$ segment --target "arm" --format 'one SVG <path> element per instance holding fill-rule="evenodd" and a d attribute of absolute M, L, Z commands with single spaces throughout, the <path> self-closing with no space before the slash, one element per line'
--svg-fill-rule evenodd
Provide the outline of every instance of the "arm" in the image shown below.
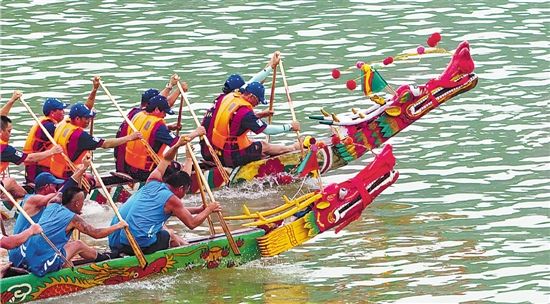
<path fill-rule="evenodd" d="M 16 248 L 20 246 L 24 243 L 33 235 L 38 234 L 42 232 L 42 228 L 37 224 L 33 224 L 27 229 L 20 233 L 11 236 L 7 236 L 0 238 L 0 242 L 1 248 L 8 249 L 8 250 Z"/>
<path fill-rule="evenodd" d="M 100 77 L 98 76 L 94 76 L 93 80 L 92 78 L 93 86 L 93 87 L 85 104 L 86 107 L 91 110 L 92 109 L 94 108 L 95 100 L 97 91 L 100 85 Z"/>
<path fill-rule="evenodd" d="M 51 149 L 41 152 L 32 153 L 27 156 L 24 161 L 26 163 L 34 163 L 42 160 L 55 154 L 57 154 L 63 152 L 62 148 L 58 145 L 54 145 Z"/>
<path fill-rule="evenodd" d="M 36 214 L 49 203 L 49 201 L 57 195 L 57 192 L 56 192 L 45 195 L 36 194 L 30 197 L 25 203 L 23 207 L 23 208 L 30 216 L 34 216 Z"/>
<path fill-rule="evenodd" d="M 222 210 L 218 202 L 211 203 L 203 210 L 199 214 L 193 215 L 188 209 L 184 207 L 180 199 L 173 195 L 168 201 L 165 207 L 165 211 L 168 211 L 182 221 L 185 225 L 191 229 L 193 229 L 200 225 L 212 212 L 217 212 Z"/>
<path fill-rule="evenodd" d="M 183 135 L 173 146 L 166 150 L 163 157 L 157 167 L 152 171 L 147 180 L 147 182 L 154 180 L 162 181 L 163 176 L 167 168 L 175 157 L 179 148 L 187 143 L 188 141 Z"/>
<path fill-rule="evenodd" d="M 179 76 L 176 74 L 171 75 L 171 76 L 169 81 L 165 87 L 159 94 L 165 97 L 168 97 L 173 87 L 176 86 L 177 81 L 179 81 Z M 174 105 L 169 103 L 171 102 L 169 101 L 168 101 L 170 106 Z"/>
<path fill-rule="evenodd" d="M 167 99 L 168 103 L 171 106 L 169 107 L 173 107 L 177 99 L 180 94 L 179 89 L 177 86 L 176 89 Z M 188 84 L 185 82 L 181 82 L 182 89 L 186 92 L 188 91 Z"/>
<path fill-rule="evenodd" d="M 13 105 L 22 95 L 21 91 L 15 90 L 12 95 L 12 96 L 8 101 L 0 110 L 0 115 L 4 116 L 8 116 L 11 109 Z"/>
<path fill-rule="evenodd" d="M 127 226 L 126 222 L 123 221 L 111 226 L 103 228 L 96 228 L 87 223 L 83 218 L 78 215 L 75 215 L 70 223 L 67 228 L 67 232 L 68 232 L 75 228 L 79 230 L 80 232 L 88 235 L 93 238 L 98 239 L 106 237 L 110 234 L 114 232 Z"/>
<path fill-rule="evenodd" d="M 249 83 L 256 81 L 259 82 L 264 83 L 267 77 L 277 66 L 280 61 L 280 53 L 281 52 L 278 51 L 274 52 L 270 60 L 266 65 L 264 69 L 259 72 L 246 83 L 245 86 Z"/>
<path fill-rule="evenodd" d="M 117 138 L 113 138 L 107 139 L 102 143 L 101 147 L 105 149 L 112 148 L 122 145 L 130 141 L 143 138 L 140 132 L 134 132 L 131 134 L 123 137 Z"/>

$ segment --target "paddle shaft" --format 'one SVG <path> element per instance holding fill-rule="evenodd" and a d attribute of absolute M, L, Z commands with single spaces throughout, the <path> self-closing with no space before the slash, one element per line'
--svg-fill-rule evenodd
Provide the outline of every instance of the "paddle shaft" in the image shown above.
<path fill-rule="evenodd" d="M 43 134 L 47 137 L 52 144 L 55 145 L 56 143 L 54 139 L 35 114 L 30 107 L 24 100 L 23 97 L 19 97 L 21 98 L 19 99 L 23 105 L 28 111 L 41 129 Z M 61 154 L 63 158 L 73 172 L 77 170 L 75 165 L 65 153 L 66 152 L 62 151 Z M 82 178 L 82 184 L 84 188 L 87 192 L 90 192 L 90 185 L 88 181 L 84 178 L 83 180 Z"/>
<path fill-rule="evenodd" d="M 218 211 L 217 213 L 219 220 L 221 226 L 228 240 L 228 242 L 232 250 L 235 255 L 241 255 L 240 251 L 234 240 L 230 230 L 225 221 L 221 212 L 222 211 Z M 206 191 L 211 202 L 214 202 L 215 200 L 207 181 L 203 173 L 200 169 L 196 171 L 197 177 L 201 179 L 202 185 L 206 190 Z M 194 164 L 195 168 L 200 167 L 194 153 L 189 153 L 191 157 Z M 191 145 L 188 142 L 185 147 L 191 151 L 192 151 Z"/>
<path fill-rule="evenodd" d="M 204 189 L 204 187 L 202 181 L 199 176 L 198 173 L 201 169 L 198 163 L 193 162 L 193 165 L 195 169 L 196 173 L 198 186 L 200 191 L 202 201 L 204 206 L 207 207 L 206 195 Z M 211 218 L 208 214 L 207 218 L 210 234 L 212 237 L 215 233 L 215 229 Z M 189 148 L 189 147 L 190 146 L 186 147 Z M 191 153 L 193 153 L 192 150 Z"/>
<path fill-rule="evenodd" d="M 119 211 L 112 198 L 105 185 L 100 177 L 98 172 L 94 164 L 90 161 L 90 167 L 93 173 L 97 178 L 106 198 L 108 202 L 112 208 L 119 221 L 123 221 L 123 219 L 119 212 Z M 147 262 L 141 249 L 137 243 L 129 228 L 130 227 L 125 227 L 124 230 L 127 236 L 129 242 L 141 267 L 144 268 L 147 266 Z"/>
<path fill-rule="evenodd" d="M 202 134 L 199 139 L 204 140 L 215 163 L 225 183 L 228 185 L 230 181 L 229 177 L 226 172 L 220 161 L 216 152 L 213 148 L 207 137 Z M 181 95 L 181 97 L 185 102 L 198 128 L 201 125 L 194 111 L 191 106 L 189 101 L 180 83 L 176 82 Z"/>
<path fill-rule="evenodd" d="M 281 59 L 279 63 L 279 67 L 281 71 L 281 75 L 283 80 L 284 85 L 286 94 L 287 95 L 288 103 L 290 108 L 291 114 L 293 121 L 297 121 L 292 101 L 291 99 L 289 87 L 287 81 L 282 59 Z M 300 137 L 300 133 L 301 132 L 297 131 L 296 132 L 298 139 L 298 143 L 300 144 L 301 152 L 302 156 L 304 156 L 304 149 L 302 143 L 301 145 Z"/>
<path fill-rule="evenodd" d="M 115 106 L 121 115 L 128 125 L 134 132 L 138 132 L 137 128 L 135 126 L 132 122 L 124 113 L 114 98 L 105 86 L 101 80 L 99 82 L 101 87 L 106 94 Z M 154 151 L 150 145 L 146 140 L 142 138 L 143 139 L 139 139 L 146 148 L 152 159 L 157 165 L 160 163 L 160 159 L 156 152 Z"/>
<path fill-rule="evenodd" d="M 10 201 L 16 208 L 19 211 L 20 215 L 24 216 L 27 221 L 32 225 L 36 223 L 33 220 L 22 207 L 18 204 L 10 193 L 0 184 L 0 189 Z M 45 234 L 46 233 L 42 232 L 40 234 L 57 255 L 61 257 L 68 266 L 73 267 L 74 267 L 73 263 L 67 259 L 51 241 Z"/>
<path fill-rule="evenodd" d="M 183 96 L 181 96 L 180 101 L 179 109 L 178 113 L 177 124 L 176 136 L 179 137 L 181 126 L 182 114 L 184 99 L 183 101 Z M 175 156 L 175 160 L 177 161 L 177 155 L 178 157 L 177 153 Z"/>
<path fill-rule="evenodd" d="M 277 68 L 273 69 L 272 84 L 271 86 L 270 99 L 268 111 L 270 112 L 273 111 L 274 102 L 275 90 L 276 78 L 276 74 Z M 271 124 L 272 122 L 272 116 L 271 114 L 268 118 L 268 124 Z M 267 135 L 267 141 L 269 144 L 270 140 L 270 135 Z"/>

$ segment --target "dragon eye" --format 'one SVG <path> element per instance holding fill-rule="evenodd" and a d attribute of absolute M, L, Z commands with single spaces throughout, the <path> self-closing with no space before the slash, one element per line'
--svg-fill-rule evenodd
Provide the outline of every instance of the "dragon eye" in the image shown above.
<path fill-rule="evenodd" d="M 339 199 L 342 200 L 345 198 L 348 193 L 348 189 L 344 188 L 341 188 L 339 191 Z"/>

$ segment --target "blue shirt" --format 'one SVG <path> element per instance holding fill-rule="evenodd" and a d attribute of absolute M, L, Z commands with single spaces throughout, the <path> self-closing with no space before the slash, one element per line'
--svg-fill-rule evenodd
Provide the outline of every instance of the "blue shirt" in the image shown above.
<path fill-rule="evenodd" d="M 41 235 L 35 235 L 27 240 L 23 246 L 27 248 L 22 252 L 24 257 L 23 262 L 29 271 L 36 275 L 41 277 L 50 272 L 58 270 L 63 263 L 63 261 L 48 244 Z M 65 255 L 64 247 L 70 239 L 70 233 L 65 232 L 68 226 L 76 214 L 60 204 L 49 204 L 44 210 L 38 223 L 42 228 L 45 234 L 61 253 Z"/>
<path fill-rule="evenodd" d="M 160 231 L 165 223 L 171 215 L 164 212 L 165 205 L 169 198 L 174 194 L 165 183 L 154 180 L 148 182 L 137 192 L 130 197 L 125 204 L 131 204 L 125 212 L 123 218 L 128 224 L 130 230 L 140 247 L 148 247 L 157 241 L 156 233 Z M 129 245 L 129 243 L 125 233 L 120 233 L 120 244 Z"/>
<path fill-rule="evenodd" d="M 13 265 L 15 267 L 21 267 L 23 259 L 24 246 L 19 246 L 19 247 L 9 250 L 9 260 Z M 30 224 L 24 216 L 18 216 L 14 225 L 13 234 L 17 234 L 22 232 L 30 227 Z M 34 222 L 38 222 L 44 210 L 42 208 L 38 213 L 30 217 Z M 26 194 L 21 202 L 21 207 L 23 207 L 24 203 L 34 195 Z"/>

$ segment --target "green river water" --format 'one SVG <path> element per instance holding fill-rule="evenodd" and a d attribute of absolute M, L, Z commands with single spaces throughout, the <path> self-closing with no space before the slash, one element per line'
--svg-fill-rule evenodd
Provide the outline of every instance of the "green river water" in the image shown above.
<path fill-rule="evenodd" d="M 345 80 L 358 76 L 350 73 L 335 81 L 329 74 L 334 67 L 344 70 L 359 60 L 379 63 L 386 57 L 416 50 L 436 30 L 444 36 L 439 46 L 451 50 L 462 40 L 469 40 L 479 79 L 479 86 L 436 109 L 391 140 L 401 178 L 364 211 L 362 218 L 337 234 L 331 232 L 275 258 L 265 259 L 234 269 L 183 272 L 115 286 L 103 287 L 49 301 L 53 303 L 506 303 L 550 303 L 550 153 L 549 146 L 550 52 L 550 7 L 547 1 L 309 1 L 253 2 L 229 1 L 35 1 L 0 1 L 0 94 L 4 103 L 15 88 L 20 90 L 38 113 L 45 97 L 56 97 L 70 103 L 86 100 L 92 75 L 99 75 L 126 110 L 138 103 L 141 92 L 150 87 L 162 88 L 173 71 L 189 82 L 192 107 L 201 113 L 209 106 L 227 75 L 238 72 L 250 77 L 266 65 L 270 53 L 281 50 L 294 105 L 305 135 L 325 136 L 329 130 L 306 118 L 322 106 L 333 112 L 347 112 L 351 107 L 366 108 L 371 105 L 358 90 L 351 92 L 345 88 Z M 293 195 L 299 186 L 273 187 L 254 186 L 218 192 L 227 214 L 237 214 L 245 201 L 252 210 L 280 205 L 280 195 Z M 433 56 L 401 62 L 378 69 L 394 87 L 407 83 L 423 83 L 441 73 L 450 56 Z M 122 120 L 102 90 L 96 100 L 97 117 L 94 131 L 97 136 L 112 138 Z M 21 104 L 16 104 L 10 116 L 15 121 L 12 144 L 22 147 L 32 120 Z M 87 220 L 99 226 L 108 224 L 113 212 L 91 201 L 83 210 Z M 278 76 L 274 122 L 290 122 L 290 114 L 281 80 Z M 365 158 L 323 176 L 325 183 L 342 181 L 367 164 Z M 101 172 L 113 169 L 112 151 L 98 150 L 93 154 Z M 188 236 L 208 233 L 205 226 L 191 232 L 170 221 L 170 225 Z M 191 116 L 184 111 L 184 129 L 192 129 Z M 289 143 L 295 139 L 290 133 L 274 140 Z M 21 177 L 22 167 L 11 167 L 11 175 Z M 190 204 L 199 204 L 198 197 L 189 197 Z M 104 248 L 104 239 L 93 243 Z"/>

